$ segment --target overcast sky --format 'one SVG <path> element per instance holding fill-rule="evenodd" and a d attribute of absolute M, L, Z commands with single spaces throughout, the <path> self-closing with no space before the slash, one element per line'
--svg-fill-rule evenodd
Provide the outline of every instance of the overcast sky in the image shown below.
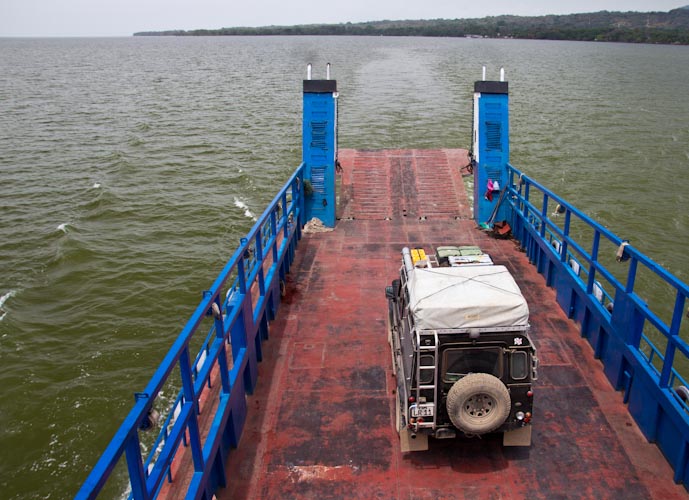
<path fill-rule="evenodd" d="M 689 0 L 550 0 L 353 0 L 327 1 L 321 0 L 0 0 L 0 36 L 128 36 L 137 31 L 179 29 L 218 28 L 225 27 L 354 22 L 389 19 L 473 18 L 505 14 L 525 15 L 563 14 L 601 11 L 667 11 L 687 4 Z"/>

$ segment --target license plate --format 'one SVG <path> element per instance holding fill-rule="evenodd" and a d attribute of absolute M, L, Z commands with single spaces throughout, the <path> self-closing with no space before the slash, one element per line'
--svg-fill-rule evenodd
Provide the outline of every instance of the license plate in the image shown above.
<path fill-rule="evenodd" d="M 412 417 L 432 417 L 434 413 L 434 409 L 433 405 L 424 405 L 422 406 L 416 405 L 410 407 Z"/>

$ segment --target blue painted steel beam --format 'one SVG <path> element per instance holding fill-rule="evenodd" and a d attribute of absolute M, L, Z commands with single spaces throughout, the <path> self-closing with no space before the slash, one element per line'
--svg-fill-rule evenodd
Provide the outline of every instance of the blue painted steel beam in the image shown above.
<path fill-rule="evenodd" d="M 472 146 L 472 155 L 475 162 L 474 171 L 474 217 L 478 225 L 505 220 L 509 213 L 506 204 L 501 204 L 508 177 L 507 167 L 509 160 L 509 135 L 508 82 L 476 81 L 474 87 L 474 126 Z M 499 183 L 497 190 L 493 187 L 495 182 Z"/>
<path fill-rule="evenodd" d="M 305 165 L 303 181 L 311 187 L 304 199 L 304 207 L 305 211 L 304 224 L 315 217 L 320 219 L 326 227 L 334 227 L 336 218 L 336 201 L 335 166 L 337 151 L 336 121 L 337 117 L 337 85 L 335 80 L 304 80 L 303 105 L 303 160 Z"/>

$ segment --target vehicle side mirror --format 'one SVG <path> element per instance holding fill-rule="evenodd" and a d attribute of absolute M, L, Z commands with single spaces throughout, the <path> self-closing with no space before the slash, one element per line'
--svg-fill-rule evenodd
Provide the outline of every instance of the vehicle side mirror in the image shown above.
<path fill-rule="evenodd" d="M 396 300 L 398 296 L 399 298 L 400 288 L 400 279 L 395 279 L 397 280 L 393 280 L 391 286 L 387 286 L 386 289 L 386 298 L 390 300 Z"/>

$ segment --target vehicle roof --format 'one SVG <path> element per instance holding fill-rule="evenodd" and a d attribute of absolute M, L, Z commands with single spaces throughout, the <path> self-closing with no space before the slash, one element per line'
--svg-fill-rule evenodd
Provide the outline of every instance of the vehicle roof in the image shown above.
<path fill-rule="evenodd" d="M 528 325 L 529 311 L 527 303 L 514 279 L 506 267 L 498 264 L 488 266 L 471 266 L 420 268 L 415 268 L 408 273 L 409 305 L 417 329 L 475 328 L 522 326 Z"/>

